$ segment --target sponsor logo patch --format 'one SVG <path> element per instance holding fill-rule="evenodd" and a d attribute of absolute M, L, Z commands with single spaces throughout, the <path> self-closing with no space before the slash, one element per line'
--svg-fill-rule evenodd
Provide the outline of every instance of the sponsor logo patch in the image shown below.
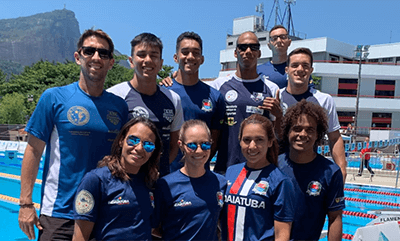
<path fill-rule="evenodd" d="M 89 191 L 85 190 L 81 190 L 78 194 L 75 201 L 75 208 L 77 213 L 81 215 L 84 214 L 86 214 L 92 211 L 93 208 L 95 203 L 93 196 Z"/>
<path fill-rule="evenodd" d="M 255 106 L 246 106 L 246 113 L 257 114 L 263 115 L 264 111 L 264 110 L 259 108 Z"/>
<path fill-rule="evenodd" d="M 339 198 L 335 198 L 335 202 L 338 203 L 344 200 L 344 197 L 337 197 Z"/>
<path fill-rule="evenodd" d="M 308 185 L 307 191 L 306 192 L 311 196 L 316 196 L 320 195 L 322 185 L 317 181 L 311 181 Z"/>
<path fill-rule="evenodd" d="M 234 117 L 228 117 L 227 120 L 227 124 L 230 126 L 232 126 L 236 124 L 237 123 L 234 119 Z"/>
<path fill-rule="evenodd" d="M 82 126 L 88 123 L 90 119 L 90 115 L 89 113 L 84 107 L 80 106 L 74 106 L 70 108 L 67 113 L 67 117 L 70 122 L 71 123 L 77 126 Z"/>
<path fill-rule="evenodd" d="M 193 204 L 189 201 L 184 201 L 183 199 L 181 200 L 180 201 L 175 203 L 174 206 L 175 207 L 183 207 L 190 206 Z"/>
<path fill-rule="evenodd" d="M 130 204 L 129 200 L 122 199 L 121 195 L 120 197 L 117 198 L 108 202 L 108 204 L 113 205 L 128 205 Z"/>
<path fill-rule="evenodd" d="M 238 95 L 238 93 L 234 90 L 229 90 L 225 95 L 225 97 L 226 101 L 231 102 L 235 101 L 237 99 Z"/>

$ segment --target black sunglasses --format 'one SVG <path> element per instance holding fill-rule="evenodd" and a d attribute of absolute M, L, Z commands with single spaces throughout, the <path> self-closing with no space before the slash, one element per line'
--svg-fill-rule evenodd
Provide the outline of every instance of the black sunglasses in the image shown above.
<path fill-rule="evenodd" d="M 84 47 L 84 46 L 79 49 L 82 50 L 83 54 L 90 57 L 94 55 L 97 50 L 98 53 L 100 58 L 103 59 L 111 59 L 112 57 L 112 52 L 106 49 L 90 47 Z"/>
<path fill-rule="evenodd" d="M 250 51 L 255 51 L 260 49 L 260 44 L 258 43 L 254 43 L 256 44 L 237 44 L 237 48 L 241 51 L 245 51 L 249 48 L 252 50 Z"/>
<path fill-rule="evenodd" d="M 190 143 L 182 143 L 184 144 L 191 150 L 195 152 L 197 149 L 199 145 L 200 147 L 203 151 L 205 151 L 210 150 L 211 148 L 211 144 L 212 146 L 211 142 L 202 142 L 200 143 L 192 142 Z"/>

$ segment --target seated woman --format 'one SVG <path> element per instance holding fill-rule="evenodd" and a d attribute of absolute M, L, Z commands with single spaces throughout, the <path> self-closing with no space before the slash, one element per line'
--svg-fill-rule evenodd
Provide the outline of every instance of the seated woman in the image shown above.
<path fill-rule="evenodd" d="M 225 199 L 224 215 L 221 222 L 222 228 L 222 240 L 289 240 L 291 227 L 291 224 L 294 218 L 294 203 L 293 186 L 289 178 L 284 175 L 277 167 L 278 151 L 278 144 L 275 138 L 273 126 L 270 120 L 265 117 L 258 114 L 253 114 L 241 123 L 239 135 L 241 150 L 246 162 L 231 166 L 227 169 L 226 176 L 228 183 L 228 187 Z"/>
<path fill-rule="evenodd" d="M 151 218 L 154 206 L 153 195 L 149 188 L 153 185 L 157 176 L 157 167 L 162 145 L 156 126 L 148 119 L 140 117 L 131 120 L 122 128 L 112 145 L 111 155 L 106 157 L 98 164 L 98 168 L 86 174 L 82 180 L 77 192 L 74 205 L 74 212 L 75 226 L 73 240 L 88 240 L 92 238 L 99 240 L 151 240 Z"/>
<path fill-rule="evenodd" d="M 184 166 L 180 169 L 158 180 L 155 194 L 156 210 L 155 215 L 158 219 L 155 226 L 161 225 L 161 235 L 163 240 L 218 240 L 217 233 L 217 224 L 223 205 L 223 199 L 225 191 L 227 185 L 226 180 L 222 175 L 217 174 L 205 169 L 205 165 L 210 155 L 210 149 L 212 144 L 210 131 L 205 123 L 199 120 L 189 120 L 184 123 L 180 129 L 178 145 L 184 155 L 183 158 Z"/>

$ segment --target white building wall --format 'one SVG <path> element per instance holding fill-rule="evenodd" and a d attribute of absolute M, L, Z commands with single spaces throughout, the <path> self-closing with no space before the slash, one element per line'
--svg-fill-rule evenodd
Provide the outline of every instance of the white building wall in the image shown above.
<path fill-rule="evenodd" d="M 337 77 L 333 77 L 327 76 L 329 77 L 323 77 L 319 75 L 316 75 L 322 77 L 321 84 L 321 91 L 327 93 L 331 95 L 337 95 L 338 87 L 338 79 Z"/>
<path fill-rule="evenodd" d="M 375 96 L 375 87 L 376 79 L 374 78 L 362 78 L 361 81 L 360 92 L 360 96 L 366 96 L 372 98 Z"/>
<path fill-rule="evenodd" d="M 394 128 L 400 129 L 400 112 L 395 112 L 393 113 L 392 114 L 392 123 L 391 127 Z"/>

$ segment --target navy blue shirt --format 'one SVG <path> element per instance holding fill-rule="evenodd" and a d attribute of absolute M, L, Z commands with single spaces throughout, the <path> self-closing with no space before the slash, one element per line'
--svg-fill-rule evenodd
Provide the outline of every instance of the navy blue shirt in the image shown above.
<path fill-rule="evenodd" d="M 78 188 L 74 206 L 74 219 L 90 221 L 95 223 L 92 233 L 96 240 L 151 240 L 151 217 L 153 213 L 154 203 L 154 196 L 146 186 L 144 180 L 144 175 L 140 173 L 136 175 L 130 175 L 131 180 L 127 181 L 123 181 L 119 178 L 114 177 L 107 166 L 93 170 L 86 174 Z"/>

